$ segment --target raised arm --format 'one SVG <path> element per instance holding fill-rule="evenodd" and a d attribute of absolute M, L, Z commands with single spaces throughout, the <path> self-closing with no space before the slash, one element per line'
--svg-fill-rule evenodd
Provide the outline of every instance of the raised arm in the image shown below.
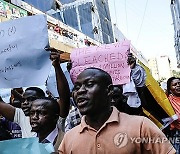
<path fill-rule="evenodd" d="M 15 107 L 13 107 L 13 106 L 8 104 L 3 101 L 1 97 L 0 98 L 0 114 L 7 119 L 11 121 L 15 120 L 14 119 L 15 111 Z"/>
<path fill-rule="evenodd" d="M 50 52 L 51 50 L 50 58 L 52 61 L 52 65 L 54 66 L 56 77 L 57 84 L 57 88 L 60 98 L 58 102 L 59 103 L 60 111 L 60 115 L 63 119 L 64 118 L 68 115 L 70 106 L 70 91 L 68 83 L 64 74 L 60 66 L 60 54 L 57 50 L 53 48 L 49 48 Z"/>

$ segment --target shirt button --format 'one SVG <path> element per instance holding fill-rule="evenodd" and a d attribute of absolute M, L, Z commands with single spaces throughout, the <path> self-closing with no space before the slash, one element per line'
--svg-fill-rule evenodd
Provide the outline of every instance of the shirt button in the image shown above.
<path fill-rule="evenodd" d="M 101 147 L 100 144 L 97 144 L 97 148 L 100 148 Z"/>
<path fill-rule="evenodd" d="M 101 134 L 97 134 L 97 137 L 101 136 L 99 135 Z"/>

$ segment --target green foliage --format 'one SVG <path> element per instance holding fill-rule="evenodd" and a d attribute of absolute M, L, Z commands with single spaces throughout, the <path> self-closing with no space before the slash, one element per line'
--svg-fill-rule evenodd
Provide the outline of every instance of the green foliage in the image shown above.
<path fill-rule="evenodd" d="M 173 70 L 172 73 L 174 77 L 180 77 L 180 71 Z"/>

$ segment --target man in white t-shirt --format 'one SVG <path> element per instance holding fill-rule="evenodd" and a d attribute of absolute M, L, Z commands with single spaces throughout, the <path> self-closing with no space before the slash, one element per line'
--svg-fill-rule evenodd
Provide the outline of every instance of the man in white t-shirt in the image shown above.
<path fill-rule="evenodd" d="M 31 102 L 34 100 L 38 98 L 44 97 L 44 92 L 40 92 L 40 90 L 36 91 L 36 89 L 34 92 L 35 87 L 30 87 L 30 89 L 28 88 L 26 89 L 24 94 L 23 95 L 23 102 L 21 108 L 23 109 L 18 109 L 8 104 L 0 102 L 0 114 L 1 114 L 6 118 L 11 121 L 18 123 L 22 130 L 22 137 L 24 138 L 37 136 L 37 134 L 33 132 L 31 132 L 32 129 L 30 125 L 29 114 L 29 113 L 31 106 Z M 58 101 L 59 107 L 59 113 L 60 117 L 64 118 L 68 115 L 69 111 L 70 103 L 70 92 L 69 88 L 68 83 L 64 74 L 60 66 L 60 52 L 53 48 L 49 48 L 45 50 L 47 50 L 51 51 L 50 58 L 52 60 L 52 64 L 54 67 L 56 75 L 57 85 L 57 89 L 59 94 L 59 96 L 61 92 L 61 97 Z"/>
<path fill-rule="evenodd" d="M 37 87 L 30 87 L 26 89 L 21 99 L 22 103 L 21 104 L 21 108 L 16 108 L 9 104 L 4 103 L 0 103 L 0 114 L 1 114 L 6 118 L 11 121 L 15 122 L 16 123 L 21 127 L 22 135 L 23 138 L 33 137 L 37 136 L 35 132 L 31 132 L 31 128 L 32 129 L 30 124 L 29 115 L 31 104 L 32 101 L 38 98 L 45 97 L 45 94 L 42 89 L 41 89 Z"/>

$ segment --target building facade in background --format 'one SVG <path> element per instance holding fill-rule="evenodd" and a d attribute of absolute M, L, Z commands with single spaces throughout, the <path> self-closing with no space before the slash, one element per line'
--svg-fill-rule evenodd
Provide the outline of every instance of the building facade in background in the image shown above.
<path fill-rule="evenodd" d="M 62 9 L 63 15 L 64 23 L 76 29 L 99 42 L 107 44 L 115 42 L 114 41 L 112 26 L 111 19 L 109 9 L 108 0 L 71 0 L 65 1 L 67 0 L 60 0 L 63 5 Z"/>
<path fill-rule="evenodd" d="M 155 79 L 160 81 L 161 80 L 165 80 L 165 81 L 172 76 L 171 63 L 171 62 L 168 56 L 164 55 L 163 56 L 155 57 L 157 58 L 152 58 L 148 60 L 149 67 L 151 71 L 152 75 Z"/>
<path fill-rule="evenodd" d="M 152 76 L 156 79 L 154 80 L 159 80 L 160 79 L 159 75 L 159 71 L 157 62 L 157 58 L 152 58 L 148 60 L 148 64 L 151 71 Z"/>
<path fill-rule="evenodd" d="M 50 45 L 58 49 L 67 53 L 65 60 L 69 59 L 69 55 L 73 48 L 77 48 L 82 47 L 94 45 L 107 44 L 119 41 L 125 40 L 126 38 L 118 28 L 115 24 L 112 24 L 110 14 L 108 0 L 47 0 L 6 0 L 9 2 L 5 2 L 5 0 L 0 0 L 0 21 L 4 21 L 10 19 L 18 18 L 24 16 L 29 16 L 37 14 L 47 14 L 48 27 L 49 39 Z M 131 51 L 134 55 L 136 57 L 144 64 L 148 67 L 147 61 L 144 56 L 131 45 Z M 13 8 L 10 10 L 9 12 L 9 8 Z M 8 13 L 12 13 L 9 16 Z"/>
<path fill-rule="evenodd" d="M 43 12 L 45 12 L 55 18 L 61 21 L 65 24 L 79 31 L 93 39 L 101 43 L 106 43 L 104 44 L 113 43 L 114 41 L 112 26 L 111 19 L 109 9 L 108 0 L 21 0 L 29 4 Z M 19 0 L 11 0 L 14 1 L 21 1 Z"/>
<path fill-rule="evenodd" d="M 70 26 L 66 25 L 63 21 L 64 21 L 62 17 L 63 17 L 62 10 L 60 15 L 59 13 L 62 7 L 62 3 L 58 0 L 51 0 L 47 2 L 48 1 L 40 0 L 11 0 L 11 3 L 4 0 L 0 0 L 0 22 L 1 22 L 25 16 L 30 16 L 38 14 L 43 14 L 47 16 L 47 21 L 49 40 L 50 46 L 51 46 L 63 52 L 63 54 L 61 54 L 61 58 L 62 62 L 67 61 L 69 60 L 72 49 L 75 48 L 84 47 L 92 45 L 99 45 L 102 44 L 94 39 L 93 39 L 81 32 Z"/>
<path fill-rule="evenodd" d="M 176 53 L 177 63 L 177 67 L 180 68 L 180 0 L 171 0 L 171 11 L 173 20 L 174 30 L 174 37 L 175 43 L 174 45 Z"/>

